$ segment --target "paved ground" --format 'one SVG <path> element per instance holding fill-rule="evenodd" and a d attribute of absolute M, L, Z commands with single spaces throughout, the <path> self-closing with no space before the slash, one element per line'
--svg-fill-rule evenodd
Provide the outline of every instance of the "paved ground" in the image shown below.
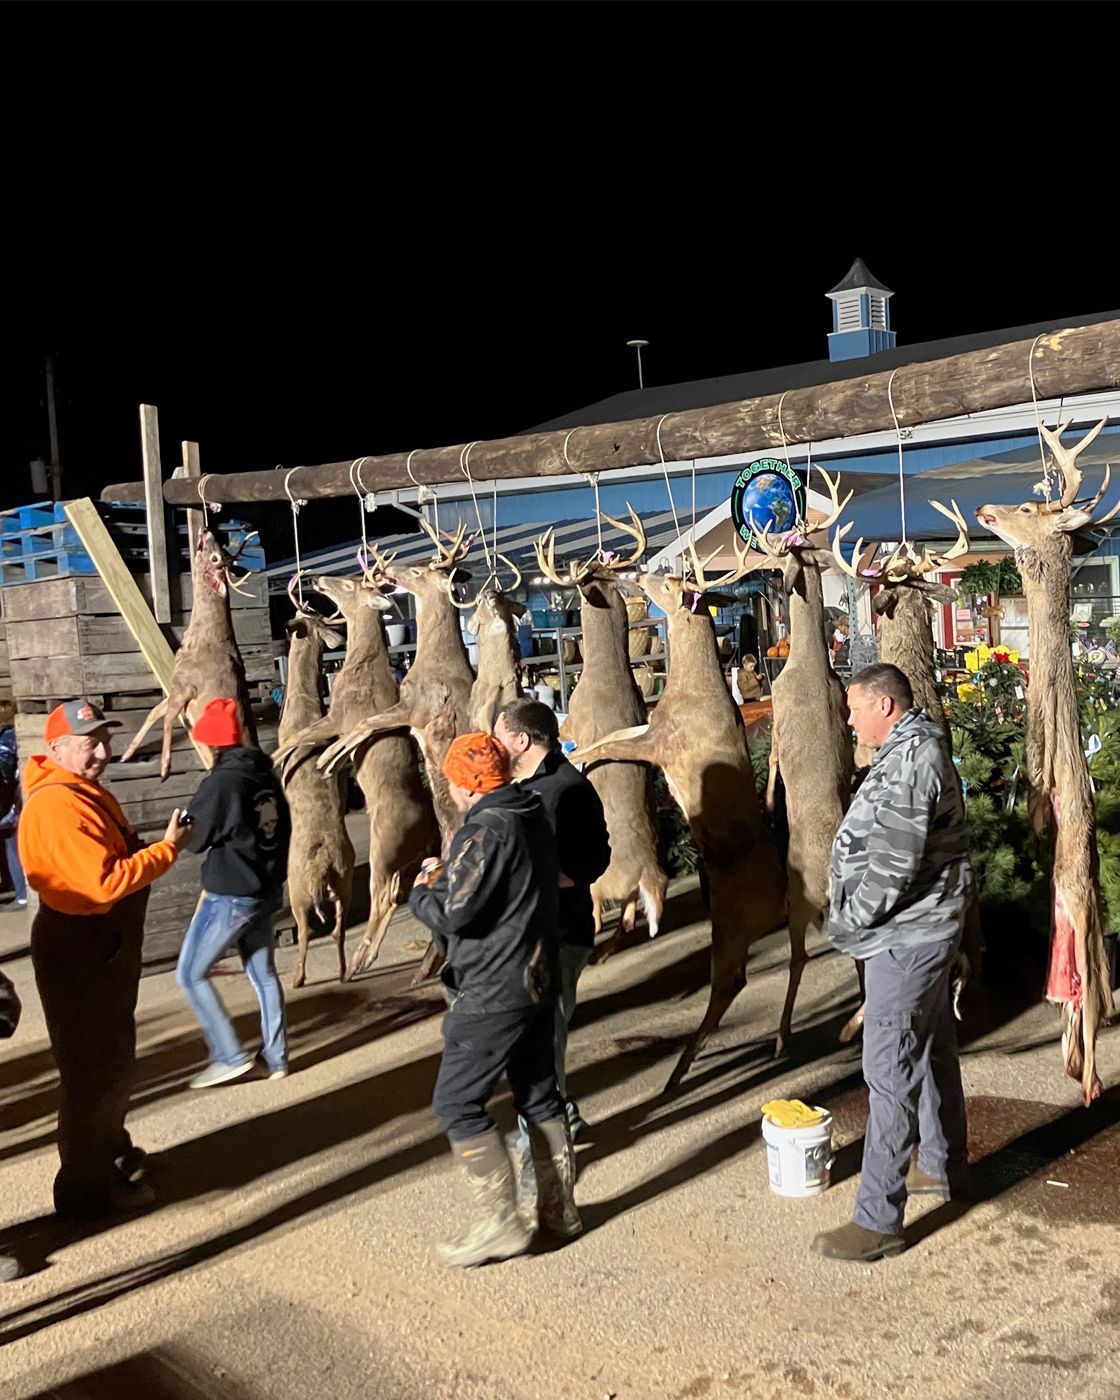
<path fill-rule="evenodd" d="M 53 1169 L 54 1076 L 30 976 L 23 916 L 0 911 L 0 959 L 26 995 L 26 1024 L 0 1054 L 0 1227 L 39 1271 L 0 1290 L 0 1383 L 5 1400 L 33 1396 L 320 1400 L 503 1397 L 869 1397 L 1120 1397 L 1120 1089 L 1086 1113 L 1060 1072 L 1056 1014 L 1045 1008 L 973 1018 L 965 1068 L 981 1202 L 966 1212 L 920 1204 L 911 1212 L 911 1248 L 899 1258 L 869 1267 L 832 1264 L 807 1253 L 811 1234 L 849 1217 L 865 1108 L 855 1052 L 836 1047 L 835 1033 L 854 1002 L 850 964 L 819 948 L 804 976 L 793 1057 L 774 1062 L 770 1053 L 784 982 L 782 939 L 760 945 L 750 986 L 676 1098 L 659 1097 L 680 1037 L 702 1012 L 706 952 L 694 891 L 686 884 L 672 902 L 671 930 L 588 972 L 573 1042 L 573 1087 L 598 1131 L 580 1153 L 585 1236 L 567 1247 L 469 1273 L 446 1273 L 431 1259 L 430 1242 L 454 1218 L 458 1196 L 428 1104 L 439 1053 L 439 1000 L 432 989 L 408 990 L 418 930 L 398 917 L 376 974 L 346 987 L 332 982 L 332 950 L 315 945 L 309 986 L 291 997 L 294 1076 L 192 1094 L 185 1082 L 202 1063 L 201 1042 L 168 974 L 146 979 L 141 992 L 141 1050 L 132 1131 L 159 1154 L 159 1210 L 82 1238 L 60 1231 L 44 1213 Z M 816 1200 L 782 1200 L 768 1190 L 758 1106 L 788 1093 L 829 1105 L 837 1119 L 839 1152 L 834 1188 Z M 253 997 L 241 976 L 222 977 L 221 988 L 251 1034 Z M 1120 1082 L 1120 1033 L 1106 1032 L 1100 1053 L 1106 1083 Z"/>

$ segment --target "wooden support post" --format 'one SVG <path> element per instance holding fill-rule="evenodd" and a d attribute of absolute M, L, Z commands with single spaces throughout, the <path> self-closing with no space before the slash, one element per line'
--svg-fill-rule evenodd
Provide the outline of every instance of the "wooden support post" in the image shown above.
<path fill-rule="evenodd" d="M 87 497 L 66 504 L 66 514 L 95 565 L 101 578 L 145 658 L 156 680 L 165 693 L 169 692 L 174 660 L 174 656 L 147 603 L 112 539 L 93 502 Z M 194 744 L 206 767 L 211 767 L 211 754 L 207 747 Z"/>
<path fill-rule="evenodd" d="M 197 481 L 200 477 L 200 461 L 199 446 L 196 442 L 182 441 L 182 467 L 181 476 Z M 188 561 L 192 555 L 198 535 L 203 523 L 203 516 L 201 510 L 187 510 Z"/>
<path fill-rule="evenodd" d="M 171 607 L 166 520 L 158 429 L 158 410 L 154 406 L 141 404 L 140 414 L 150 574 L 152 582 L 153 611 L 156 623 L 171 623 Z"/>

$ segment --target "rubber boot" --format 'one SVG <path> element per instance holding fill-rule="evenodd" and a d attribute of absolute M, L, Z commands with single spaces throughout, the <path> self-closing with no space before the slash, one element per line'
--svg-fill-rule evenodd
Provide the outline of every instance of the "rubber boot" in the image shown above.
<path fill-rule="evenodd" d="M 525 1228 L 535 1233 L 538 1227 L 538 1190 L 528 1126 L 523 1119 L 518 1118 L 518 1129 L 506 1135 L 505 1144 L 513 1166 L 516 1206 L 517 1213 Z"/>
<path fill-rule="evenodd" d="M 583 1228 L 574 1199 L 575 1159 L 567 1119 L 565 1115 L 530 1127 L 533 1159 L 538 1186 L 538 1216 L 540 1228 L 561 1238 L 574 1238 Z"/>
<path fill-rule="evenodd" d="M 516 1212 L 511 1164 L 499 1132 L 493 1129 L 481 1136 L 451 1142 L 452 1152 L 460 1167 L 470 1197 L 470 1216 L 465 1229 L 458 1237 L 440 1244 L 437 1248 L 442 1262 L 453 1267 L 468 1267 L 509 1258 L 526 1252 L 533 1235 L 521 1222 Z"/>

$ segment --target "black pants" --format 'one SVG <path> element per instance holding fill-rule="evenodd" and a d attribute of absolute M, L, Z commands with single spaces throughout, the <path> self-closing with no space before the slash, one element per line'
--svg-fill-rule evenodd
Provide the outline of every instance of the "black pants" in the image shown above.
<path fill-rule="evenodd" d="M 102 1208 L 118 1178 L 114 1161 L 132 1146 L 124 1126 L 134 1070 L 136 1037 L 135 1012 L 139 985 L 144 918 L 149 895 L 146 890 L 123 900 L 105 915 L 67 916 L 40 905 L 31 930 L 31 951 L 35 977 L 60 1078 L 58 1143 L 61 1166 L 54 1185 L 55 1207 L 64 1211 Z"/>
<path fill-rule="evenodd" d="M 453 1141 L 476 1137 L 494 1128 L 486 1107 L 503 1073 L 508 1077 L 516 1112 L 529 1123 L 538 1123 L 562 1116 L 564 1111 L 556 1083 L 554 1040 L 554 1009 L 551 1002 L 543 1006 L 481 1014 L 448 1011 L 443 1024 L 444 1049 L 432 1104 L 443 1132 Z"/>

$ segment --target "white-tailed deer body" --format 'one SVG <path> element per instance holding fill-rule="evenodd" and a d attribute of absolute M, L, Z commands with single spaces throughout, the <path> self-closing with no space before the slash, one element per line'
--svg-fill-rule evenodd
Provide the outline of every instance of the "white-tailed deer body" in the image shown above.
<path fill-rule="evenodd" d="M 1095 1044 L 1099 1026 L 1112 1015 L 1113 1002 L 1103 941 L 1093 797 L 1082 740 L 1069 633 L 1069 597 L 1073 533 L 1111 518 L 1117 506 L 1094 521 L 1094 513 L 1107 488 L 1111 472 L 1106 468 L 1103 484 L 1091 501 L 1077 500 L 1083 477 L 1076 460 L 1106 424 L 1104 419 L 1070 450 L 1059 441 L 1069 424 L 1042 432 L 1060 470 L 1059 499 L 1030 501 L 1016 505 L 985 504 L 976 511 L 979 522 L 1013 546 L 1028 605 L 1030 681 L 1027 691 L 1027 757 L 1031 812 L 1037 831 L 1051 830 L 1053 846 L 1051 951 L 1046 998 L 1062 1007 L 1064 1064 L 1067 1074 L 1080 1081 L 1086 1106 L 1103 1091 L 1095 1066 Z"/>
<path fill-rule="evenodd" d="M 417 640 L 413 663 L 400 685 L 399 698 L 383 707 L 367 706 L 361 721 L 357 722 L 320 756 L 317 766 L 329 773 L 382 743 L 383 737 L 401 729 L 412 732 L 422 747 L 427 778 L 440 828 L 444 856 L 461 819 L 452 802 L 441 764 L 455 735 L 469 730 L 474 676 L 468 660 L 452 592 L 454 574 L 467 549 L 462 526 L 449 548 L 440 542 L 431 530 L 438 552 L 427 564 L 394 566 L 392 561 L 374 554 L 370 576 L 411 592 L 416 602 Z"/>
<path fill-rule="evenodd" d="M 471 605 L 474 610 L 468 626 L 478 639 L 478 670 L 471 689 L 469 723 L 471 731 L 490 733 L 501 710 L 520 695 L 520 651 L 516 622 L 527 612 L 527 606 L 494 587 L 487 587 Z M 515 578 L 508 592 L 517 588 L 522 575 L 511 564 Z"/>
<path fill-rule="evenodd" d="M 547 534 L 538 545 L 538 565 L 557 586 L 579 588 L 583 667 L 571 697 L 562 735 L 583 750 L 613 732 L 645 724 L 648 712 L 629 663 L 629 613 L 615 577 L 617 570 L 635 565 L 642 549 L 631 559 L 604 561 L 597 559 L 570 567 L 567 577 L 556 572 L 553 539 Z M 606 960 L 636 923 L 639 909 L 645 914 L 651 938 L 657 934 L 669 880 L 659 865 L 652 771 L 646 763 L 598 762 L 585 770 L 603 805 L 610 842 L 610 866 L 591 888 L 596 932 L 601 931 L 603 902 L 618 902 L 621 907 L 617 931 L 596 955 L 598 961 Z M 610 522 L 635 536 L 634 529 L 614 520 Z"/>
<path fill-rule="evenodd" d="M 577 763 L 609 759 L 657 764 L 664 770 L 673 795 L 687 817 L 708 878 L 712 935 L 712 962 L 710 1000 L 700 1026 L 687 1042 L 666 1087 L 676 1087 L 746 981 L 746 961 L 749 948 L 760 936 L 781 926 L 786 912 L 786 875 L 763 829 L 761 812 L 742 717 L 725 682 L 709 613 L 700 603 L 703 593 L 747 572 L 746 559 L 740 558 L 740 567 L 726 578 L 708 584 L 694 559 L 695 577 L 640 574 L 640 587 L 667 616 L 671 662 L 667 686 L 648 723 L 606 737 L 572 756 Z"/>
<path fill-rule="evenodd" d="M 812 926 L 823 932 L 828 922 L 831 846 L 850 801 L 853 772 L 853 746 L 844 687 L 831 665 L 825 627 L 822 570 L 833 563 L 826 534 L 851 495 L 839 502 L 838 483 L 823 472 L 833 504 L 826 520 L 809 526 L 799 521 L 794 529 L 777 537 L 763 531 L 755 535 L 762 550 L 782 572 L 790 609 L 790 648 L 787 662 L 772 684 L 773 717 L 767 804 L 772 808 L 777 775 L 783 779 L 789 830 L 787 861 L 789 935 L 791 950 L 789 980 L 775 1051 L 781 1053 L 791 1033 L 793 1008 L 806 961 L 807 931 Z"/>
<path fill-rule="evenodd" d="M 431 802 L 423 786 L 417 752 L 409 734 L 396 733 L 362 754 L 355 775 L 364 795 L 369 822 L 370 912 L 365 932 L 349 962 L 349 977 L 365 969 L 376 959 L 403 886 L 438 840 Z M 347 654 L 334 682 L 327 714 L 306 726 L 278 751 L 274 758 L 287 786 L 312 754 L 336 741 L 372 710 L 387 709 L 397 700 L 397 683 L 388 659 L 380 614 L 390 606 L 379 587 L 360 575 L 352 577 L 321 576 L 315 580 L 315 590 L 330 598 L 347 622 Z M 306 765 L 321 783 L 322 776 Z"/>
<path fill-rule="evenodd" d="M 312 765 L 302 765 L 291 774 L 286 785 L 292 828 L 287 879 L 290 905 L 296 921 L 299 953 L 292 983 L 294 989 L 304 985 L 309 941 L 313 922 L 327 922 L 337 949 L 340 981 L 346 976 L 345 945 L 346 917 L 352 897 L 355 852 L 345 826 L 345 781 L 341 778 L 324 781 Z M 284 701 L 279 723 L 279 743 L 282 748 L 323 716 L 320 689 L 324 649 L 342 646 L 342 637 L 322 618 L 305 608 L 287 625 L 290 641 Z"/>
<path fill-rule="evenodd" d="M 174 658 L 172 674 L 167 696 L 149 712 L 142 726 L 120 758 L 126 763 L 140 748 L 149 729 L 159 720 L 163 721 L 160 775 L 165 780 L 170 771 L 173 728 L 181 713 L 189 725 L 210 700 L 222 697 L 238 700 L 244 741 L 255 746 L 257 738 L 243 663 L 233 632 L 229 595 L 230 587 L 237 589 L 240 581 L 232 577 L 236 555 L 230 555 L 208 528 L 200 530 L 192 556 L 192 606 L 189 624 Z"/>

